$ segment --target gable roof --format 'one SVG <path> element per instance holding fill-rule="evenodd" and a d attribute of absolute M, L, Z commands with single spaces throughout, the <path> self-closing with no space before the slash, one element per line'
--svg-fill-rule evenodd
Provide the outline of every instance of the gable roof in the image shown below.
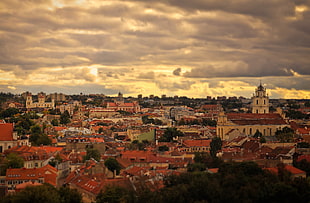
<path fill-rule="evenodd" d="M 306 172 L 295 167 L 290 165 L 286 165 L 285 164 L 284 169 L 288 171 L 292 174 L 295 175 L 306 174 Z M 274 167 L 270 168 L 264 168 L 267 170 L 273 173 L 277 174 L 278 173 L 278 169 L 277 167 Z"/>
<path fill-rule="evenodd" d="M 189 147 L 209 147 L 212 140 L 204 140 L 200 139 L 202 140 L 184 140 L 183 142 L 184 146 Z"/>
<path fill-rule="evenodd" d="M 55 186 L 56 186 L 57 182 L 56 183 L 57 175 L 57 169 L 49 165 L 46 165 L 46 166 L 39 168 L 33 168 L 29 169 L 23 168 L 13 168 L 7 169 L 6 174 L 6 180 L 37 180 L 43 178 L 44 178 L 44 182 L 49 183 Z"/>
<path fill-rule="evenodd" d="M 13 124 L 11 123 L 0 123 L 0 141 L 13 141 Z"/>
<path fill-rule="evenodd" d="M 228 113 L 227 115 L 227 119 L 238 125 L 283 125 L 287 124 L 286 121 L 282 118 L 280 114 L 274 113 L 259 114 L 245 113 Z"/>

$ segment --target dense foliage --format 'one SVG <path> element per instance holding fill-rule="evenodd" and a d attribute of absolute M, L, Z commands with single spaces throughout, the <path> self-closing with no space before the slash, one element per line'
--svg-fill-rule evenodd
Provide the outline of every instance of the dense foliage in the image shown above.
<path fill-rule="evenodd" d="M 30 132 L 31 130 L 31 136 L 30 134 L 29 140 L 32 144 L 32 145 L 36 146 L 45 145 L 50 145 L 52 142 L 50 138 L 45 134 L 41 131 L 43 131 L 41 127 L 39 125 L 35 125 L 31 127 Z"/>
<path fill-rule="evenodd" d="M 169 142 L 173 141 L 173 139 L 177 137 L 181 137 L 184 136 L 183 132 L 180 131 L 175 128 L 168 128 L 164 131 L 164 135 L 158 140 L 161 142 Z"/>
<path fill-rule="evenodd" d="M 64 124 L 65 125 L 71 122 L 70 117 L 70 115 L 68 111 L 67 110 L 62 114 L 60 116 L 60 124 Z"/>
<path fill-rule="evenodd" d="M 163 124 L 162 120 L 155 118 L 156 119 L 150 118 L 146 115 L 144 116 L 142 116 L 142 120 L 143 124 L 148 124 L 161 125 Z"/>
<path fill-rule="evenodd" d="M 164 180 L 165 186 L 161 190 L 152 192 L 150 191 L 143 191 L 136 194 L 135 199 L 129 198 L 129 191 L 122 190 L 118 188 L 109 188 L 106 193 L 101 193 L 97 199 L 100 202 L 146 202 L 163 202 L 172 203 L 176 202 L 180 203 L 185 202 L 258 202 L 309 202 L 310 198 L 310 184 L 306 179 L 298 178 L 293 179 L 287 171 L 283 171 L 283 167 L 279 166 L 279 175 L 276 175 L 262 169 L 255 162 L 244 162 L 240 163 L 230 162 L 228 163 L 222 163 L 218 173 L 212 174 L 205 172 L 191 172 L 170 176 Z"/>
<path fill-rule="evenodd" d="M 120 172 L 121 167 L 117 160 L 113 158 L 109 157 L 111 158 L 106 159 L 104 163 L 104 164 L 109 170 L 113 172 L 116 171 L 117 176 Z"/>
<path fill-rule="evenodd" d="M 183 119 L 179 120 L 177 124 L 180 125 L 198 125 L 207 126 L 211 126 L 215 127 L 217 124 L 216 120 L 208 119 L 204 118 L 200 119 L 195 119 L 186 121 L 182 118 Z"/>
<path fill-rule="evenodd" d="M 0 159 L 0 174 L 1 176 L 5 176 L 7 168 L 22 168 L 24 165 L 24 159 L 18 155 L 14 153 L 10 153 L 5 157 L 1 156 Z"/>
<path fill-rule="evenodd" d="M 294 130 L 288 127 L 285 127 L 281 130 L 277 130 L 275 134 L 276 138 L 281 142 L 289 142 L 293 141 L 294 137 Z"/>
<path fill-rule="evenodd" d="M 86 151 L 86 156 L 84 157 L 84 161 L 89 160 L 92 158 L 96 160 L 96 161 L 100 161 L 101 157 L 101 155 L 98 149 L 92 148 L 87 148 Z"/>
<path fill-rule="evenodd" d="M 82 201 L 82 197 L 77 190 L 68 188 L 62 187 L 58 189 L 48 184 L 44 184 L 40 186 L 33 186 L 27 187 L 23 190 L 13 195 L 11 195 L 7 196 L 0 201 L 2 203 L 34 203 L 38 202 L 51 203 L 59 202 L 57 203 L 81 203 Z"/>
<path fill-rule="evenodd" d="M 214 137 L 211 142 L 210 145 L 210 154 L 212 157 L 216 157 L 216 155 L 219 149 L 220 150 L 222 147 L 222 142 L 220 138 L 218 137 Z"/>

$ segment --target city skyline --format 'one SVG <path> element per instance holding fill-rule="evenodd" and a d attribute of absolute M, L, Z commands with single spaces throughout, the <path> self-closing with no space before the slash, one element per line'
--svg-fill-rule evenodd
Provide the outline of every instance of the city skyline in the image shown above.
<path fill-rule="evenodd" d="M 81 92 L 86 94 L 97 93 L 114 96 L 121 92 L 126 96 L 149 95 L 185 96 L 199 98 L 222 96 L 243 96 L 248 98 L 252 96 L 256 87 L 262 82 L 267 89 L 270 98 L 299 99 L 310 99 L 310 28 L 310 1 L 273 0 L 251 1 L 236 0 L 212 1 L 197 0 L 191 1 L 182 0 L 152 1 L 127 0 L 121 1 L 71 0 L 30 1 L 4 0 L 0 3 L 0 45 L 0 91 L 4 92 L 21 93 L 27 91 L 34 93 L 41 92 L 52 93 L 77 94 Z"/>

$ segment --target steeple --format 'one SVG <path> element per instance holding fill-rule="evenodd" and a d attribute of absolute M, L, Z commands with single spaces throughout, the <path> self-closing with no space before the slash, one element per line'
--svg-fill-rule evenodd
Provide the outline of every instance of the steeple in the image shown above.
<path fill-rule="evenodd" d="M 269 100 L 268 96 L 266 92 L 266 88 L 262 85 L 261 80 L 260 83 L 258 87 L 256 89 L 254 94 L 252 98 L 252 113 L 260 114 L 263 113 L 269 113 Z"/>

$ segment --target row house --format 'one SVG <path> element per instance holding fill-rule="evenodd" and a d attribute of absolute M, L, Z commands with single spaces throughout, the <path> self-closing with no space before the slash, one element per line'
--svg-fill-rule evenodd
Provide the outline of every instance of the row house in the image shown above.
<path fill-rule="evenodd" d="M 7 193 L 14 193 L 16 189 L 17 185 L 22 184 L 27 182 L 38 183 L 48 183 L 56 187 L 57 185 L 57 169 L 49 165 L 39 168 L 33 168 L 29 169 L 25 168 L 13 168 L 7 169 L 6 174 L 5 182 Z"/>
<path fill-rule="evenodd" d="M 49 161 L 55 157 L 63 148 L 59 147 L 43 146 L 38 147 L 32 146 L 17 146 L 15 147 L 5 151 L 5 154 L 13 153 L 17 154 L 23 158 L 24 160 L 24 167 L 27 168 L 42 167 L 48 165 Z"/>
<path fill-rule="evenodd" d="M 0 123 L 0 153 L 4 152 L 5 150 L 9 149 L 18 145 L 17 132 L 14 132 L 14 127 L 13 123 L 6 123 L 2 122 L 4 123 Z M 27 144 L 27 143 L 28 142 L 24 143 Z"/>
<path fill-rule="evenodd" d="M 205 140 L 207 139 L 198 139 L 194 140 L 184 140 L 182 144 L 183 148 L 184 151 L 189 152 L 208 152 L 210 151 L 210 147 L 211 139 Z"/>

